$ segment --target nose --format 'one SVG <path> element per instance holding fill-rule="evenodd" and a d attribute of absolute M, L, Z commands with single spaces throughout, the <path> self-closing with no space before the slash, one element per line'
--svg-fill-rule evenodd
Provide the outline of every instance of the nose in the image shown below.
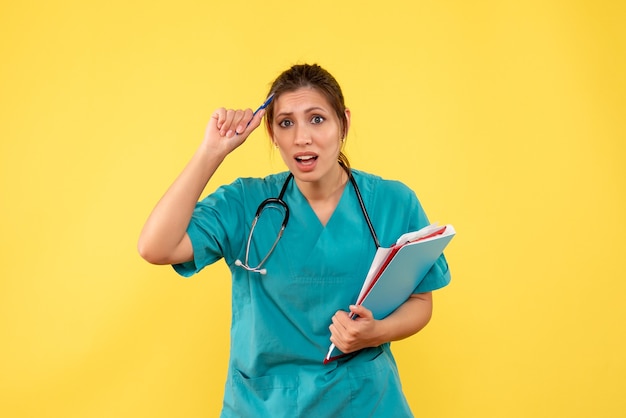
<path fill-rule="evenodd" d="M 295 134 L 294 143 L 297 145 L 310 145 L 312 142 L 312 138 L 311 133 L 307 126 L 299 124 L 295 126 Z"/>

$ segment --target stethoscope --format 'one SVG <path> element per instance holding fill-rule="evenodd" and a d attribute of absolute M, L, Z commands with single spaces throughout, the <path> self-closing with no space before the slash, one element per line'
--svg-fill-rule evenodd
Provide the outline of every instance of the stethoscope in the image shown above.
<path fill-rule="evenodd" d="M 261 268 L 273 252 L 278 243 L 281 238 L 289 220 L 289 209 L 283 198 L 288 185 L 293 177 L 291 172 L 286 179 L 277 198 L 269 198 L 260 203 L 256 211 L 254 219 L 253 219 L 247 241 L 245 256 L 245 263 L 238 259 L 235 261 L 235 265 L 251 272 L 259 273 L 264 276 L 267 272 L 266 268 Z M 256 267 L 249 266 L 249 256 L 251 241 L 255 227 L 262 212 L 267 208 L 276 207 L 276 204 L 284 209 L 283 221 L 277 236 L 272 246 L 267 254 Z M 377 249 L 380 247 L 380 244 L 363 201 L 360 191 L 354 178 L 349 170 L 342 164 L 341 164 L 354 188 L 360 207 L 365 219 Z"/>

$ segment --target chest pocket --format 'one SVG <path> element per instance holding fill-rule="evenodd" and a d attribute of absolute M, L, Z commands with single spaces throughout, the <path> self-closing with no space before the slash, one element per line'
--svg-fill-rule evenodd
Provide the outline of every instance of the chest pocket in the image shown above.
<path fill-rule="evenodd" d="M 369 242 L 365 243 L 362 234 L 358 234 L 358 228 L 356 236 L 344 228 L 338 229 L 325 228 L 320 233 L 313 245 L 299 250 L 295 247 L 286 248 L 286 258 L 289 262 L 292 278 L 298 281 L 313 284 L 327 283 L 348 284 L 355 279 L 361 283 L 367 271 L 373 252 L 368 252 L 368 247 Z M 369 245 L 373 250 L 373 245 Z"/>

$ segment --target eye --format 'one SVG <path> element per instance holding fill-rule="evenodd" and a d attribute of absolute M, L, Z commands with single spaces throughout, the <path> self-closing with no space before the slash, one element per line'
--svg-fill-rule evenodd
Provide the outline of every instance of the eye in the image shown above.
<path fill-rule="evenodd" d="M 288 119 L 283 119 L 279 124 L 280 127 L 286 128 L 293 125 L 293 123 L 292 121 Z"/>
<path fill-rule="evenodd" d="M 315 124 L 319 124 L 323 122 L 325 120 L 324 117 L 317 115 L 315 116 L 313 116 L 312 120 L 311 118 L 311 123 Z"/>

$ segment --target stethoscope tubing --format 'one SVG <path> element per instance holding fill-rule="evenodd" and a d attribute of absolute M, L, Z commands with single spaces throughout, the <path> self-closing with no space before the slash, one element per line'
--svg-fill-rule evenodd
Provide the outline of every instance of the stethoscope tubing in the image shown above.
<path fill-rule="evenodd" d="M 251 272 L 259 273 L 265 275 L 268 270 L 261 268 L 273 252 L 278 243 L 281 238 L 289 220 L 289 208 L 283 198 L 289 183 L 294 176 L 290 172 L 285 181 L 277 198 L 270 197 L 261 202 L 256 211 L 248 236 L 246 247 L 245 260 L 243 264 L 238 258 L 235 262 L 235 265 L 243 268 Z M 251 242 L 254 230 L 262 211 L 268 206 L 273 204 L 278 205 L 285 209 L 283 220 L 277 237 L 267 254 L 256 267 L 250 267 L 248 263 Z M 350 170 L 342 164 L 342 166 L 348 175 L 350 181 L 355 191 L 359 204 L 377 249 L 381 247 L 378 239 L 372 223 L 367 211 L 359 188 Z"/>

